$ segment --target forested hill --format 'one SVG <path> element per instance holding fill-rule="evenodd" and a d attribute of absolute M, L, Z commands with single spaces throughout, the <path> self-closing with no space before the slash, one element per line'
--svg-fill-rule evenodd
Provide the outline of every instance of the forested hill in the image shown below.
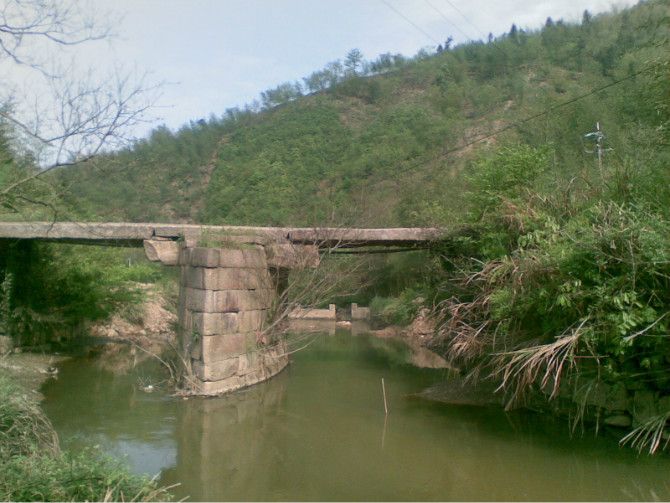
<path fill-rule="evenodd" d="M 364 226 L 442 225 L 462 219 L 470 208 L 470 167 L 506 148 L 526 147 L 547 154 L 548 168 L 537 182 L 546 190 L 565 186 L 578 174 L 591 183 L 602 179 L 593 141 L 583 137 L 600 123 L 607 138 L 602 147 L 615 149 L 605 155 L 606 166 L 625 170 L 633 159 L 648 159 L 644 169 L 655 173 L 636 178 L 636 183 L 659 184 L 667 193 L 667 175 L 663 174 L 662 144 L 667 141 L 668 0 L 646 1 L 628 10 L 593 16 L 584 11 L 581 23 L 571 24 L 549 19 L 541 30 L 527 33 L 513 25 L 509 32 L 496 38 L 418 54 L 412 59 L 386 54 L 368 63 L 352 50 L 344 63 L 335 62 L 303 79 L 303 83 L 286 83 L 260 94 L 263 101 L 192 123 L 175 132 L 161 126 L 130 149 L 58 173 L 58 181 L 67 194 L 58 218 L 127 221 L 162 221 L 216 224 L 281 225 L 354 224 Z"/>

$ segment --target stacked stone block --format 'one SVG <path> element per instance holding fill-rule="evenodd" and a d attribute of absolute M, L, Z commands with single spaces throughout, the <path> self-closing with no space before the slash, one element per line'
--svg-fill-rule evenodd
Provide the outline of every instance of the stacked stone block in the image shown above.
<path fill-rule="evenodd" d="M 182 347 L 187 350 L 196 382 L 194 392 L 205 395 L 215 395 L 248 386 L 267 379 L 281 371 L 288 363 L 285 347 L 280 343 L 268 344 L 263 334 L 268 313 L 277 296 L 269 270 L 264 245 L 243 242 L 239 236 L 234 242 L 226 243 L 221 248 L 182 247 L 179 252 L 179 263 L 181 270 L 180 311 Z"/>

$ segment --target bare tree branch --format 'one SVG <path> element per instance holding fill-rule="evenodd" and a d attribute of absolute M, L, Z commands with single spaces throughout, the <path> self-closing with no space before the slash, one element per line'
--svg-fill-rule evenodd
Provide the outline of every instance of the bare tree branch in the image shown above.
<path fill-rule="evenodd" d="M 8 194 L 28 182 L 42 176 L 55 169 L 82 163 L 106 149 L 110 149 L 121 146 L 132 140 L 131 134 L 133 127 L 148 121 L 145 116 L 156 100 L 160 86 L 148 87 L 131 82 L 131 76 L 119 77 L 108 86 L 90 87 L 81 82 L 58 82 L 65 85 L 54 89 L 56 108 L 45 111 L 38 121 L 32 122 L 23 121 L 0 109 L 0 119 L 12 124 L 25 145 L 34 144 L 33 154 L 43 168 L 0 190 L 0 194 Z"/>
<path fill-rule="evenodd" d="M 95 10 L 89 4 L 70 0 L 6 0 L 0 8 L 0 57 L 9 57 L 15 64 L 24 65 L 43 71 L 48 58 L 35 50 L 35 45 L 40 44 L 48 46 L 72 46 L 95 40 L 100 40 L 110 36 L 115 20 L 107 13 L 99 13 L 95 16 Z M 38 55 L 42 56 L 43 61 L 38 60 Z"/>
<path fill-rule="evenodd" d="M 358 273 L 369 266 L 368 260 L 360 257 L 347 257 L 346 272 L 332 261 L 343 260 L 343 256 L 339 256 L 334 252 L 345 245 L 344 240 L 333 241 L 332 236 L 328 234 L 319 235 L 320 231 L 317 227 L 313 229 L 316 244 L 320 250 L 320 260 L 316 268 L 312 262 L 312 257 L 300 251 L 302 245 L 295 245 L 295 255 L 304 257 L 304 264 L 295 264 L 290 280 L 276 301 L 274 312 L 270 313 L 270 324 L 264 329 L 264 334 L 268 334 L 267 340 L 273 340 L 272 333 L 280 333 L 285 330 L 287 321 L 292 313 L 298 309 L 311 309 L 334 297 L 338 292 L 342 295 L 351 295 L 360 290 L 363 286 L 357 277 Z M 304 336 L 290 339 L 290 344 L 301 344 Z M 289 354 L 306 347 L 309 343 L 304 346 L 291 350 Z"/>
<path fill-rule="evenodd" d="M 5 137 L 10 139 L 14 151 L 20 153 L 19 157 L 32 160 L 36 169 L 25 171 L 22 177 L 4 183 L 0 188 L 0 198 L 27 188 L 27 184 L 58 168 L 80 164 L 103 152 L 116 149 L 134 140 L 133 131 L 136 126 L 153 121 L 148 115 L 159 97 L 162 84 L 146 85 L 147 74 L 139 75 L 135 72 L 113 71 L 111 75 L 96 75 L 91 71 L 81 73 L 74 63 L 56 70 L 46 69 L 51 49 L 65 48 L 107 38 L 111 33 L 111 27 L 115 20 L 107 14 L 105 20 L 92 6 L 73 0 L 7 0 L 0 8 L 0 66 L 6 75 L 28 75 L 33 70 L 35 78 L 22 79 L 34 86 L 21 94 L 8 78 L 0 82 L 0 126 Z M 27 202 L 35 198 L 23 193 L 23 199 Z"/>

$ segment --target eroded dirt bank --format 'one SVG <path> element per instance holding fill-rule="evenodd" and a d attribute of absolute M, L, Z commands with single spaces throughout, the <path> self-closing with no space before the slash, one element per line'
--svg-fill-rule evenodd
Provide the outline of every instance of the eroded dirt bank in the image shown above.
<path fill-rule="evenodd" d="M 42 397 L 39 391 L 45 380 L 58 378 L 58 366 L 74 352 L 94 353 L 104 355 L 105 366 L 114 371 L 126 372 L 139 361 L 162 353 L 172 347 L 176 338 L 175 331 L 177 316 L 166 308 L 167 303 L 164 297 L 150 288 L 150 285 L 140 285 L 146 292 L 147 298 L 145 302 L 132 310 L 132 315 L 117 313 L 108 320 L 90 327 L 87 337 L 77 342 L 80 346 L 67 352 L 57 353 L 25 351 L 11 347 L 11 342 L 8 337 L 2 337 L 0 348 L 0 371 L 7 373 L 28 393 L 39 401 Z M 132 358 L 128 357 L 128 345 L 132 346 L 130 353 Z"/>

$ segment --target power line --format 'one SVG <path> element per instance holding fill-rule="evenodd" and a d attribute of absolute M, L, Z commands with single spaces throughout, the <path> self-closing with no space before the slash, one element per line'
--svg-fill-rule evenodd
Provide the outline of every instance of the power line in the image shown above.
<path fill-rule="evenodd" d="M 419 26 L 412 21 L 391 5 L 385 0 L 381 0 L 386 6 L 392 10 L 410 24 L 428 38 L 437 44 L 441 44 L 439 42 Z"/>
<path fill-rule="evenodd" d="M 453 26 L 454 26 L 464 35 L 470 40 L 472 39 L 458 26 L 454 23 L 448 19 L 446 15 L 427 0 L 424 0 L 424 2 L 434 9 L 439 14 L 447 21 Z M 454 6 L 447 0 L 448 3 L 470 24 L 481 34 L 483 35 L 483 33 L 471 22 Z M 506 61 L 510 60 L 509 59 L 505 51 L 500 47 L 496 44 L 490 44 L 494 47 L 499 51 Z M 487 38 L 484 34 L 485 39 Z"/>
<path fill-rule="evenodd" d="M 483 36 L 484 40 L 488 39 L 486 35 L 472 22 L 449 0 L 445 0 L 453 9 L 463 17 L 468 24 L 469 24 L 477 31 Z"/>
<path fill-rule="evenodd" d="M 508 125 L 486 135 L 481 136 L 465 144 L 443 152 L 443 156 L 463 149 L 504 132 L 515 127 L 518 127 L 526 123 L 551 113 L 559 109 L 569 105 L 609 88 L 635 77 L 647 71 L 650 68 L 644 68 L 621 79 L 592 90 L 584 94 L 549 108 L 541 112 Z"/>
<path fill-rule="evenodd" d="M 471 40 L 471 37 L 461 29 L 458 25 L 453 22 L 443 13 L 440 10 L 427 0 L 424 0 L 427 5 L 428 5 L 434 10 L 444 19 L 455 28 L 459 31 L 465 36 L 467 40 Z"/>

